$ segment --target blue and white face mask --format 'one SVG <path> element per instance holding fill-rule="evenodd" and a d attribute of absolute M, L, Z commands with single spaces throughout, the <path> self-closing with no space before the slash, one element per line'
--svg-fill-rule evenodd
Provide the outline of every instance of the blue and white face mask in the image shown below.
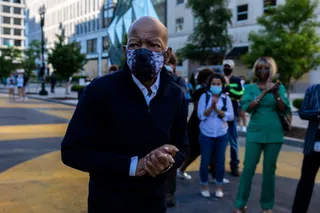
<path fill-rule="evenodd" d="M 131 50 L 127 50 L 127 63 L 133 75 L 142 83 L 144 83 L 151 80 L 155 78 L 161 70 L 163 68 L 165 59 L 164 54 L 163 52 L 157 52 L 151 51 L 145 48 L 139 48 L 141 49 Z"/>
<path fill-rule="evenodd" d="M 211 85 L 210 88 L 210 92 L 215 95 L 220 95 L 222 92 L 222 86 L 215 86 Z"/>

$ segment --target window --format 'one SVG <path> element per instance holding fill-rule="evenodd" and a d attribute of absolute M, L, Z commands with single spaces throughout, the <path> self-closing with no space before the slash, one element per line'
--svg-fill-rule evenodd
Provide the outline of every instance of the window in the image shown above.
<path fill-rule="evenodd" d="M 264 13 L 268 13 L 269 8 L 271 7 L 275 7 L 277 3 L 277 1 L 275 0 L 264 0 L 263 5 L 264 3 Z"/>
<path fill-rule="evenodd" d="M 21 1 L 22 0 L 13 0 L 13 3 L 19 3 L 20 5 Z"/>
<path fill-rule="evenodd" d="M 20 29 L 14 29 L 14 35 L 19 36 L 21 36 L 22 30 Z"/>
<path fill-rule="evenodd" d="M 75 42 L 75 45 L 76 47 L 81 49 L 81 43 L 79 42 Z"/>
<path fill-rule="evenodd" d="M 10 0 L 2 0 L 5 2 L 10 2 Z"/>
<path fill-rule="evenodd" d="M 92 25 L 93 31 L 96 31 L 96 19 L 93 19 L 92 21 Z"/>
<path fill-rule="evenodd" d="M 14 14 L 21 14 L 21 8 L 18 8 L 14 7 Z"/>
<path fill-rule="evenodd" d="M 8 46 L 10 46 L 11 40 L 9 39 L 3 39 L 3 45 Z"/>
<path fill-rule="evenodd" d="M 16 18 L 14 18 L 14 25 L 22 25 L 22 19 Z"/>
<path fill-rule="evenodd" d="M 177 0 L 177 6 L 179 4 L 183 4 L 184 2 L 184 0 Z"/>
<path fill-rule="evenodd" d="M 21 47 L 22 45 L 22 41 L 20 40 L 14 40 L 14 46 L 18 46 Z"/>
<path fill-rule="evenodd" d="M 88 32 L 91 32 L 91 21 L 88 21 Z"/>
<path fill-rule="evenodd" d="M 3 9 L 2 11 L 5 13 L 10 13 L 10 7 L 8 6 L 3 6 L 2 10 Z"/>
<path fill-rule="evenodd" d="M 3 23 L 6 24 L 11 24 L 11 18 L 9 17 L 3 17 Z"/>
<path fill-rule="evenodd" d="M 102 38 L 102 46 L 103 52 L 107 52 L 109 48 L 109 38 L 106 36 Z"/>
<path fill-rule="evenodd" d="M 3 28 L 3 34 L 7 35 L 11 35 L 11 29 L 9 28 Z"/>
<path fill-rule="evenodd" d="M 110 2 L 111 1 L 105 1 L 105 3 L 103 7 L 103 11 L 104 10 L 102 14 L 103 15 L 102 19 L 103 23 L 102 21 L 102 27 L 104 28 L 108 27 L 111 22 L 113 17 L 114 9 L 116 7 L 116 3 L 114 1 Z"/>
<path fill-rule="evenodd" d="M 243 21 L 248 19 L 248 4 L 244 4 L 246 5 L 241 5 L 237 6 L 237 21 Z"/>
<path fill-rule="evenodd" d="M 176 32 L 181 32 L 183 29 L 184 22 L 184 18 L 179 18 L 177 19 L 176 20 Z"/>
<path fill-rule="evenodd" d="M 97 39 L 90 39 L 92 40 L 87 40 L 87 53 L 96 53 L 97 51 Z"/>
<path fill-rule="evenodd" d="M 82 24 L 84 25 L 84 33 L 87 33 L 87 23 Z"/>
<path fill-rule="evenodd" d="M 80 33 L 79 25 L 76 25 L 76 35 L 79 35 Z"/>

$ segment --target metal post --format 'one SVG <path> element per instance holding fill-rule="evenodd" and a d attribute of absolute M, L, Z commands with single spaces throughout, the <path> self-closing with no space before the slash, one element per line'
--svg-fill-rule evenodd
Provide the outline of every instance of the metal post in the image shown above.
<path fill-rule="evenodd" d="M 40 70 L 40 74 L 42 81 L 42 87 L 40 93 L 39 91 L 39 95 L 44 96 L 48 95 L 48 93 L 45 89 L 45 67 L 44 50 L 45 46 L 44 35 L 43 26 L 44 28 L 45 12 L 45 7 L 44 4 L 41 8 L 40 6 L 39 12 L 41 20 L 41 40 L 42 38 L 41 45 L 41 54 L 42 66 Z"/>

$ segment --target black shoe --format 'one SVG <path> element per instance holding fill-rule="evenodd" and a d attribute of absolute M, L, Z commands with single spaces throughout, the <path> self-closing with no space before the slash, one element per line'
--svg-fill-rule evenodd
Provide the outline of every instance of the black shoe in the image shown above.
<path fill-rule="evenodd" d="M 239 169 L 237 168 L 232 168 L 231 171 L 231 175 L 235 177 L 239 177 L 240 176 Z"/>
<path fill-rule="evenodd" d="M 175 206 L 176 205 L 176 201 L 174 195 L 168 194 L 166 196 L 166 203 L 168 208 L 171 208 Z"/>

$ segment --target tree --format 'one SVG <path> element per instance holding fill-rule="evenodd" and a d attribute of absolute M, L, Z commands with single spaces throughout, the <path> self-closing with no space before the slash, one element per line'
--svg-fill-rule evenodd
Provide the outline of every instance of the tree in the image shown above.
<path fill-rule="evenodd" d="M 269 56 L 274 58 L 278 66 L 279 80 L 285 84 L 288 89 L 288 94 L 292 85 L 306 73 L 315 67 L 320 64 L 320 48 L 319 44 L 320 38 L 317 33 L 317 29 L 320 25 L 317 19 L 315 12 L 318 5 L 318 1 L 302 0 L 287 0 L 286 3 L 275 8 L 269 8 L 267 13 L 257 19 L 258 24 L 260 24 L 262 28 L 257 32 L 251 32 L 249 35 L 249 41 L 252 43 L 250 52 L 242 57 L 242 60 L 250 67 L 252 67 L 256 59 L 262 56 Z"/>
<path fill-rule="evenodd" d="M 74 42 L 67 44 L 65 44 L 65 37 L 63 31 L 61 35 L 56 35 L 58 40 L 58 41 L 55 42 L 55 46 L 51 50 L 51 51 L 48 56 L 48 62 L 51 63 L 54 69 L 56 74 L 66 80 L 74 74 L 81 70 L 84 65 L 86 62 L 86 55 L 81 53 L 80 47 Z"/>
<path fill-rule="evenodd" d="M 0 51 L 0 76 L 7 77 L 13 72 L 17 70 L 15 69 L 21 68 L 21 65 L 22 53 L 20 50 L 13 47 L 8 47 L 6 48 L 1 48 Z"/>
<path fill-rule="evenodd" d="M 41 55 L 41 41 L 35 40 L 29 44 L 28 50 L 27 48 L 24 52 L 24 60 L 22 64 L 26 75 L 29 77 L 31 76 L 33 71 L 36 70 L 37 66 L 36 63 L 36 59 L 40 59 Z"/>
<path fill-rule="evenodd" d="M 187 7 L 192 9 L 195 20 L 197 20 L 197 23 L 194 29 L 194 33 L 189 36 L 187 44 L 182 49 L 178 50 L 178 55 L 183 58 L 186 58 L 206 64 L 221 64 L 227 50 L 231 45 L 231 40 L 228 34 L 228 24 L 231 24 L 232 16 L 232 11 L 228 7 L 228 1 L 224 0 L 188 0 Z"/>

